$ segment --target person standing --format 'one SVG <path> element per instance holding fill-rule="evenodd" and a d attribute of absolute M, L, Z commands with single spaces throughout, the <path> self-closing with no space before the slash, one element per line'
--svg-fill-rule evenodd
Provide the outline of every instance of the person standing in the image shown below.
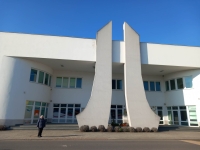
<path fill-rule="evenodd" d="M 38 130 L 38 137 L 42 137 L 42 133 L 43 129 L 44 128 L 46 123 L 45 122 L 44 116 L 42 114 L 38 120 L 37 124 Z"/>

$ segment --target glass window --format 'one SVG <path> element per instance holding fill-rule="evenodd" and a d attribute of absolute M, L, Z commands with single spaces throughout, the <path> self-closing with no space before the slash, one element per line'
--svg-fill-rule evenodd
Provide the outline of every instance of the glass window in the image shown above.
<path fill-rule="evenodd" d="M 79 104 L 75 104 L 75 107 L 81 107 L 81 105 Z"/>
<path fill-rule="evenodd" d="M 66 114 L 66 108 L 61 108 L 60 111 L 60 118 L 65 118 Z"/>
<path fill-rule="evenodd" d="M 61 107 L 66 107 L 68 105 L 66 104 L 61 104 Z"/>
<path fill-rule="evenodd" d="M 171 107 L 167 107 L 167 110 L 171 110 Z"/>
<path fill-rule="evenodd" d="M 58 118 L 59 114 L 59 108 L 53 108 L 53 118 Z"/>
<path fill-rule="evenodd" d="M 62 87 L 64 88 L 68 88 L 68 84 L 69 80 L 68 77 L 64 77 L 63 79 L 63 83 Z"/>
<path fill-rule="evenodd" d="M 117 80 L 117 89 L 122 89 L 122 80 Z"/>
<path fill-rule="evenodd" d="M 38 83 L 42 83 L 43 85 L 44 77 L 44 72 L 40 71 L 39 72 L 39 76 Z"/>
<path fill-rule="evenodd" d="M 178 78 L 177 81 L 177 88 L 179 89 L 183 89 L 184 88 L 183 85 L 183 79 L 182 78 Z"/>
<path fill-rule="evenodd" d="M 117 108 L 122 108 L 122 105 L 117 105 Z"/>
<path fill-rule="evenodd" d="M 156 82 L 156 91 L 161 91 L 160 82 Z"/>
<path fill-rule="evenodd" d="M 46 103 L 42 103 L 42 106 L 46 106 Z"/>
<path fill-rule="evenodd" d="M 181 121 L 188 121 L 187 118 L 187 112 L 185 111 L 180 111 L 181 117 Z"/>
<path fill-rule="evenodd" d="M 26 105 L 33 105 L 35 103 L 32 101 L 26 101 Z"/>
<path fill-rule="evenodd" d="M 46 73 L 45 78 L 45 85 L 48 85 L 49 76 L 50 75 Z"/>
<path fill-rule="evenodd" d="M 116 108 L 116 105 L 111 105 L 111 108 Z"/>
<path fill-rule="evenodd" d="M 149 91 L 149 86 L 148 81 L 143 81 L 145 91 Z"/>
<path fill-rule="evenodd" d="M 68 113 L 67 117 L 69 118 L 72 118 L 73 116 L 73 108 L 68 108 L 68 112 L 67 115 Z"/>
<path fill-rule="evenodd" d="M 32 112 L 33 106 L 26 106 L 25 115 L 24 119 L 25 118 L 31 118 L 32 114 Z"/>
<path fill-rule="evenodd" d="M 59 105 L 61 104 L 55 104 L 52 106 L 57 107 L 61 106 Z"/>
<path fill-rule="evenodd" d="M 75 78 L 70 78 L 70 88 L 75 88 Z"/>
<path fill-rule="evenodd" d="M 150 91 L 155 91 L 155 83 L 152 81 L 150 81 Z"/>
<path fill-rule="evenodd" d="M 175 90 L 176 89 L 175 84 L 175 80 L 173 79 L 174 80 L 170 80 L 170 86 L 171 90 Z"/>
<path fill-rule="evenodd" d="M 177 106 L 173 106 L 172 109 L 174 110 L 178 110 L 178 107 Z"/>
<path fill-rule="evenodd" d="M 62 77 L 57 77 L 56 80 L 56 87 L 61 87 L 62 85 Z"/>
<path fill-rule="evenodd" d="M 169 82 L 167 81 L 165 81 L 166 91 L 169 91 Z"/>
<path fill-rule="evenodd" d="M 161 110 L 158 111 L 158 115 L 160 118 L 160 120 L 163 120 L 163 114 Z"/>
<path fill-rule="evenodd" d="M 192 77 L 190 75 L 189 77 L 185 77 L 185 88 L 192 88 Z"/>
<path fill-rule="evenodd" d="M 74 104 L 68 104 L 68 107 L 74 107 Z"/>
<path fill-rule="evenodd" d="M 37 76 L 37 70 L 33 69 L 31 69 L 30 77 L 30 81 L 36 82 Z"/>
<path fill-rule="evenodd" d="M 81 88 L 82 86 L 82 78 L 77 78 L 76 82 L 77 80 L 76 84 L 76 88 Z"/>
<path fill-rule="evenodd" d="M 79 114 L 80 112 L 80 108 L 75 108 L 75 116 Z"/>
<path fill-rule="evenodd" d="M 35 102 L 35 106 L 41 106 L 41 102 Z"/>
<path fill-rule="evenodd" d="M 116 89 L 116 80 L 112 80 L 112 89 Z"/>
<path fill-rule="evenodd" d="M 51 76 L 49 76 L 49 86 L 51 86 Z"/>

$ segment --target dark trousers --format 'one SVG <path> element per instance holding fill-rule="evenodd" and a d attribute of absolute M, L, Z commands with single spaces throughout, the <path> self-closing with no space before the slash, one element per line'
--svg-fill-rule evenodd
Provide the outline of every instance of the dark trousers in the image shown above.
<path fill-rule="evenodd" d="M 38 136 L 42 136 L 42 134 L 43 128 L 38 128 Z"/>

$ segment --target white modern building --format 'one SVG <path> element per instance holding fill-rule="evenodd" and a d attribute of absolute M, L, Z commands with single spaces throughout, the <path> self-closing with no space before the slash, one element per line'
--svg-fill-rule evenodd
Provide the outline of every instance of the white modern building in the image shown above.
<path fill-rule="evenodd" d="M 133 35 L 135 31 L 124 24 L 124 41 L 112 41 L 112 24 L 110 23 L 97 33 L 97 39 L 90 39 L 70 37 L 16 33 L 0 32 L 0 124 L 4 125 L 27 124 L 34 124 L 40 115 L 44 115 L 48 122 L 55 123 L 77 123 L 77 117 L 81 126 L 85 120 L 91 124 L 97 120 L 105 119 L 110 122 L 113 120 L 118 123 L 127 122 L 133 126 L 140 126 L 135 122 L 150 122 L 147 114 L 151 114 L 151 108 L 156 121 L 157 114 L 160 118 L 159 124 L 165 125 L 196 126 L 200 126 L 200 47 L 144 43 L 140 42 L 138 38 Z M 131 31 L 133 34 L 128 35 Z"/>

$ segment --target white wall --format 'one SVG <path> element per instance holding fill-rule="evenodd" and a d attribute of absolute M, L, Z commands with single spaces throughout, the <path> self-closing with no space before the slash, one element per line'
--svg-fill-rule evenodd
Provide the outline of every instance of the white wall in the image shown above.
<path fill-rule="evenodd" d="M 200 52 L 200 47 L 183 46 L 173 45 L 156 44 L 150 43 L 142 43 L 140 44 L 141 48 L 141 63 L 144 64 L 164 65 L 175 66 L 183 66 L 196 67 L 200 67 L 200 58 L 199 60 Z"/>
<path fill-rule="evenodd" d="M 8 57 L 4 56 L 2 60 L 2 66 L 0 72 L 1 72 L 0 77 L 0 124 L 8 123 L 9 124 L 13 122 L 23 123 L 20 121 L 23 121 L 24 117 L 25 110 L 26 100 L 40 101 L 45 102 L 49 102 L 50 100 L 50 87 L 49 87 L 45 85 L 34 83 L 29 82 L 30 76 L 31 67 L 33 67 L 47 72 L 48 73 L 52 74 L 52 69 L 42 64 L 19 58 Z"/>
<path fill-rule="evenodd" d="M 94 61 L 97 59 L 95 58 L 96 52 L 96 40 L 94 39 L 86 39 L 67 37 L 52 36 L 40 35 L 23 34 L 15 33 L 8 33 L 0 32 L 0 42 L 1 40 L 0 49 L 2 54 L 3 52 L 3 55 L 13 56 L 24 57 L 47 58 L 63 59 L 76 60 L 81 60 Z"/>

